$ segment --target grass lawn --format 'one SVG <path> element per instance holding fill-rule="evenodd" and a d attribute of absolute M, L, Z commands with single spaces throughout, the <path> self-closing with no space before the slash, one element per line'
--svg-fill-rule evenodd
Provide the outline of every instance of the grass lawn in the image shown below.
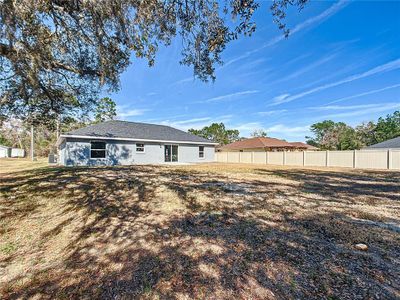
<path fill-rule="evenodd" d="M 400 172 L 311 169 L 282 167 L 214 164 L 190 166 L 146 166 L 87 168 L 46 167 L 44 162 L 0 160 L 0 298 L 69 299 L 132 299 L 356 299 L 394 299 L 400 297 Z M 359 250 L 354 246 L 361 242 L 369 246 L 367 251 Z"/>

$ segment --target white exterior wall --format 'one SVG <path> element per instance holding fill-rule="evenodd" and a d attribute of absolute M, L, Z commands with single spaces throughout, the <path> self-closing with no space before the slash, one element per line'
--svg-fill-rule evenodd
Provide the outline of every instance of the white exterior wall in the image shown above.
<path fill-rule="evenodd" d="M 61 144 L 59 148 L 60 164 L 70 166 L 85 166 L 108 165 L 121 165 L 144 164 L 160 164 L 164 163 L 164 143 L 155 143 L 137 142 L 145 145 L 145 152 L 136 152 L 136 142 L 127 141 L 105 140 L 106 144 L 106 158 L 90 158 L 90 140 L 86 139 L 77 139 L 67 138 L 67 140 Z M 178 144 L 178 162 L 171 163 L 192 163 L 211 162 L 215 161 L 214 152 L 216 147 L 208 145 L 204 145 L 204 158 L 199 158 L 199 145 L 187 144 Z"/>
<path fill-rule="evenodd" d="M 12 148 L 11 151 L 11 157 L 25 157 L 25 151 L 24 149 L 16 148 Z"/>
<path fill-rule="evenodd" d="M 11 153 L 11 149 L 7 147 L 0 146 L 0 158 L 10 157 Z"/>

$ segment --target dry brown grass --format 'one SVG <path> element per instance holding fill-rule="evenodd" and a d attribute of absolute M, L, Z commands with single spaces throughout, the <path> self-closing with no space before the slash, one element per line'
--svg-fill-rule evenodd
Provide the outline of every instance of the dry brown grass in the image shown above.
<path fill-rule="evenodd" d="M 47 159 L 45 158 L 40 158 L 35 161 L 31 161 L 31 159 L 29 158 L 0 158 L 0 174 L 6 174 L 18 171 L 37 169 L 38 168 L 47 166 Z"/>
<path fill-rule="evenodd" d="M 100 298 L 183 299 L 322 299 L 394 299 L 399 297 L 400 243 L 400 173 L 380 172 L 345 170 L 325 170 L 283 167 L 214 164 L 190 166 L 143 166 L 100 168 L 69 168 L 39 167 L 45 164 L 20 163 L 16 168 L 8 161 L 1 161 L 1 168 L 8 168 L 0 177 L 0 298 L 7 299 L 29 298 L 42 299 Z M 354 245 L 361 242 L 370 246 L 367 252 L 355 250 Z"/>

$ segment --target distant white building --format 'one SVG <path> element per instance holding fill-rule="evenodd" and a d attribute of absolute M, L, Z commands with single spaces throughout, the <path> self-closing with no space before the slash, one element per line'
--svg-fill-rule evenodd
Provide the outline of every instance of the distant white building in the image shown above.
<path fill-rule="evenodd" d="M 14 148 L 6 146 L 0 145 L 0 158 L 13 157 L 24 157 L 25 155 L 25 150 L 23 149 L 18 148 Z"/>
<path fill-rule="evenodd" d="M 11 147 L 7 147 L 7 146 L 0 145 L 0 158 L 9 157 L 11 157 Z"/>

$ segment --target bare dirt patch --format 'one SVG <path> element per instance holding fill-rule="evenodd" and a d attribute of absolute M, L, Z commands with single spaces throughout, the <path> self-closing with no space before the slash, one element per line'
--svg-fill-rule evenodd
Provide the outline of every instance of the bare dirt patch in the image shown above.
<path fill-rule="evenodd" d="M 39 299 L 74 298 L 211 299 L 394 299 L 399 297 L 400 255 L 399 225 L 400 221 L 400 174 L 393 172 L 377 172 L 346 170 L 326 170 L 262 166 L 210 164 L 206 165 L 173 167 L 145 166 L 102 168 L 26 168 L 22 171 L 12 170 L 0 176 L 0 299 L 34 298 Z M 355 248 L 358 243 L 368 244 L 368 250 L 362 251 Z"/>

